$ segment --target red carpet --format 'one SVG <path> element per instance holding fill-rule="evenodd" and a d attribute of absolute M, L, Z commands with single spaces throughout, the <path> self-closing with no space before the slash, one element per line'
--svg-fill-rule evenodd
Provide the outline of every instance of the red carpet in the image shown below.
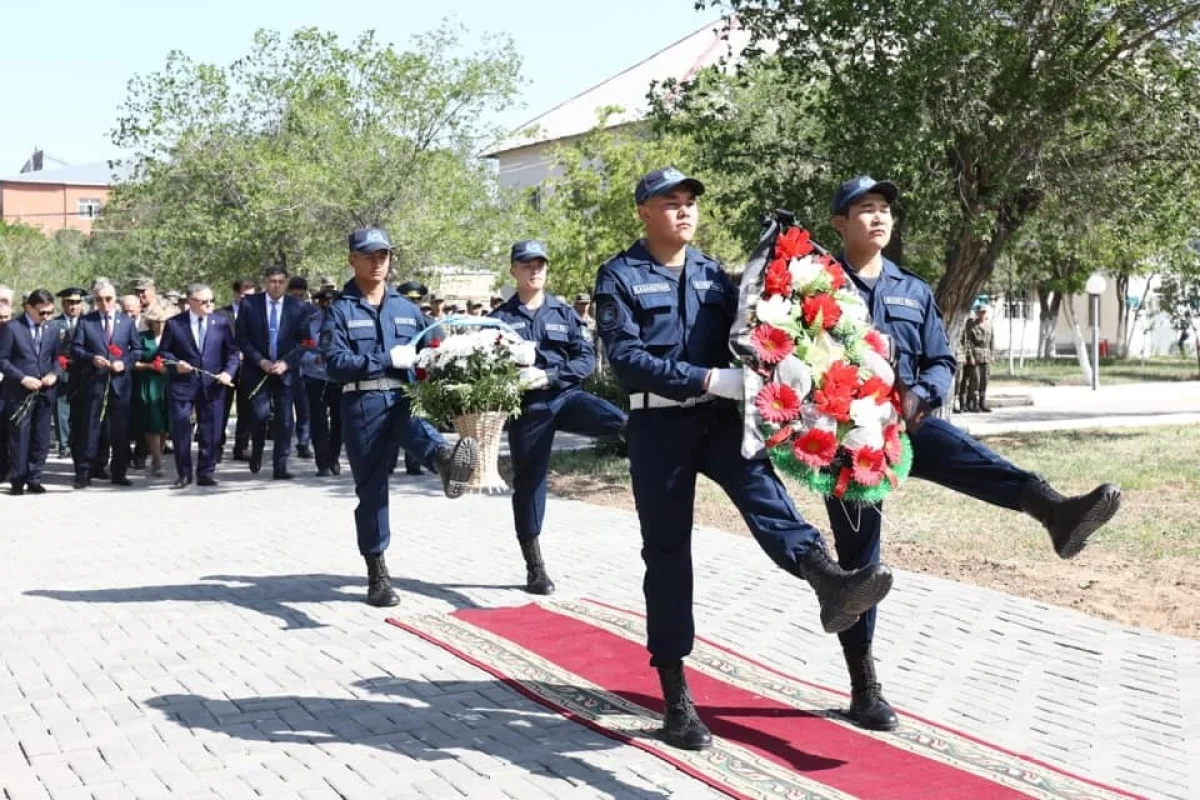
<path fill-rule="evenodd" d="M 857 798 L 864 800 L 1006 800 L 1031 797 L 1052 800 L 1095 800 L 1132 797 L 907 715 L 896 733 L 876 734 L 859 730 L 828 711 L 846 705 L 845 696 L 782 674 L 703 641 L 687 661 L 689 683 L 701 714 L 717 740 L 712 750 L 694 754 L 667 747 L 654 737 L 663 709 L 657 677 L 647 665 L 643 620 L 636 614 L 591 602 L 558 601 L 513 608 L 473 609 L 388 622 L 416 634 L 491 673 L 528 696 L 581 723 L 653 753 L 732 797 Z"/>

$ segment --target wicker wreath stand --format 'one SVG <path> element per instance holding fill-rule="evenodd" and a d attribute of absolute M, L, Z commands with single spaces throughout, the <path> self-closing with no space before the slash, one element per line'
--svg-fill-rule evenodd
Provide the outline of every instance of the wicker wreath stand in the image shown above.
<path fill-rule="evenodd" d="M 467 491 L 473 493 L 496 493 L 505 492 L 509 488 L 500 475 L 498 465 L 504 423 L 508 413 L 491 411 L 457 417 L 453 421 L 453 427 L 460 437 L 470 437 L 476 440 L 478 449 L 478 466 L 475 474 L 467 486 Z"/>

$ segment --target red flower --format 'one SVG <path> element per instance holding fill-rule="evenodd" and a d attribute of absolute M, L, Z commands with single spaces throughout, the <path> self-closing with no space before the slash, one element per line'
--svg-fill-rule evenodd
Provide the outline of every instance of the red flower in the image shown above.
<path fill-rule="evenodd" d="M 787 266 L 787 262 L 781 259 L 776 259 L 769 264 L 764 281 L 764 296 L 769 297 L 775 295 L 790 296 L 792 288 L 792 279 L 791 274 Z"/>
<path fill-rule="evenodd" d="M 841 265 L 836 260 L 830 259 L 825 262 L 825 268 L 830 277 L 832 287 L 835 291 L 844 287 L 847 282 L 847 278 Z"/>
<path fill-rule="evenodd" d="M 886 359 L 890 357 L 889 346 L 886 340 L 880 332 L 874 329 L 870 329 L 864 336 L 864 340 L 868 347 L 879 355 Z"/>
<path fill-rule="evenodd" d="M 821 324 L 824 329 L 832 329 L 841 318 L 841 310 L 836 300 L 829 293 L 821 293 L 804 298 L 802 305 L 802 313 L 805 326 L 812 326 L 819 315 L 821 319 Z"/>
<path fill-rule="evenodd" d="M 310 339 L 302 339 L 299 344 L 301 348 L 306 349 L 314 349 L 318 346 L 316 340 Z"/>
<path fill-rule="evenodd" d="M 425 381 L 428 377 L 428 372 L 423 368 L 415 368 L 415 376 L 418 381 Z"/>
<path fill-rule="evenodd" d="M 775 257 L 786 261 L 807 255 L 812 252 L 813 248 L 809 232 L 803 228 L 792 227 L 777 238 L 775 248 Z"/>
<path fill-rule="evenodd" d="M 858 375 L 857 368 L 842 361 L 832 363 L 824 376 L 820 388 L 814 392 L 813 401 L 819 410 L 841 422 L 850 421 L 849 409 L 858 387 Z"/>
<path fill-rule="evenodd" d="M 160 374 L 165 372 L 165 364 L 162 356 L 156 356 L 151 363 L 151 368 L 156 372 L 160 373 Z"/>
<path fill-rule="evenodd" d="M 59 355 L 57 358 L 57 362 L 60 369 L 67 370 L 69 366 L 70 361 L 66 355 Z"/>
<path fill-rule="evenodd" d="M 114 344 L 109 344 L 107 348 L 108 353 L 115 358 L 119 358 L 124 354 L 120 347 Z"/>
<path fill-rule="evenodd" d="M 883 451 L 867 447 L 863 447 L 853 453 L 852 467 L 854 480 L 862 486 L 876 486 L 884 479 L 886 464 Z"/>
<path fill-rule="evenodd" d="M 814 428 L 807 431 L 795 440 L 793 444 L 793 455 L 799 461 L 815 469 L 820 469 L 830 464 L 835 456 L 838 448 L 837 438 L 835 432 Z"/>
<path fill-rule="evenodd" d="M 899 424 L 892 424 L 886 426 L 883 431 L 884 441 L 884 453 L 889 463 L 894 464 L 898 463 L 902 455 L 902 443 L 900 437 L 900 428 Z"/>
<path fill-rule="evenodd" d="M 791 438 L 794 432 L 791 426 L 784 425 L 765 442 L 766 449 L 771 449 L 782 444 Z"/>
<path fill-rule="evenodd" d="M 768 324 L 761 324 L 753 330 L 752 341 L 756 354 L 761 361 L 767 364 L 776 364 L 794 352 L 794 342 L 788 333 Z"/>
<path fill-rule="evenodd" d="M 822 379 L 822 388 L 838 387 L 839 391 L 848 389 L 853 393 L 857 388 L 859 380 L 857 367 L 844 361 L 839 360 L 830 364 Z"/>
<path fill-rule="evenodd" d="M 873 376 L 868 379 L 857 389 L 857 398 L 874 398 L 878 404 L 887 401 L 891 392 L 891 388 L 883 380 L 876 376 Z"/>
<path fill-rule="evenodd" d="M 769 383 L 761 389 L 755 399 L 755 406 L 765 421 L 777 424 L 788 422 L 797 418 L 800 412 L 800 399 L 794 389 L 786 384 L 776 383 Z"/>
<path fill-rule="evenodd" d="M 852 470 L 848 467 L 843 467 L 840 472 L 833 493 L 836 498 L 842 498 L 849 487 L 852 475 Z"/>

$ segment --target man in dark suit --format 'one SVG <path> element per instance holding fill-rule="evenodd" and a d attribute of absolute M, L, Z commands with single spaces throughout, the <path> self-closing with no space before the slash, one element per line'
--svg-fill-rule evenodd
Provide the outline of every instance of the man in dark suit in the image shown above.
<path fill-rule="evenodd" d="M 8 480 L 9 470 L 8 443 L 8 426 L 9 414 L 3 389 L 3 373 L 0 373 L 0 483 Z M 9 323 L 13 317 L 13 289 L 0 283 L 0 327 Z"/>
<path fill-rule="evenodd" d="M 79 490 L 88 487 L 93 476 L 100 477 L 106 472 L 105 454 L 111 452 L 111 482 L 119 486 L 133 485 L 127 476 L 130 459 L 130 435 L 133 368 L 140 355 L 140 341 L 134 320 L 118 311 L 116 289 L 109 280 L 100 279 L 91 287 L 95 309 L 76 324 L 71 349 L 71 358 L 76 367 L 79 384 L 76 389 L 81 398 L 78 408 L 85 426 L 78 428 L 80 438 L 75 445 L 84 449 L 76 460 L 74 487 Z"/>
<path fill-rule="evenodd" d="M 8 444 L 11 486 L 10 495 L 22 495 L 27 490 L 34 495 L 46 492 L 42 484 L 45 461 L 49 451 L 55 387 L 58 378 L 56 361 L 57 339 L 55 332 L 48 323 L 54 312 L 54 296 L 46 289 L 37 289 L 30 293 L 25 302 L 25 314 L 0 327 L 0 372 L 5 376 L 1 389 L 5 398 L 5 413 L 11 416 L 18 413 L 31 394 L 36 394 L 25 414 L 8 425 Z"/>
<path fill-rule="evenodd" d="M 226 441 L 228 422 L 236 399 L 237 415 L 235 425 L 235 434 L 232 459 L 236 461 L 249 461 L 250 415 L 246 395 L 252 387 L 245 386 L 240 369 L 235 379 L 234 389 L 226 393 L 220 439 L 217 458 L 221 462 Z M 255 294 L 257 287 L 252 279 L 238 279 L 232 282 L 232 291 L 230 304 L 219 309 L 236 333 L 236 323 L 245 297 Z"/>
<path fill-rule="evenodd" d="M 216 448 L 219 441 L 225 396 L 238 369 L 238 353 L 233 330 L 223 315 L 213 314 L 214 303 L 212 289 L 203 283 L 189 286 L 186 299 L 188 310 L 167 321 L 159 350 L 165 360 L 178 362 L 172 366 L 168 394 L 177 473 L 174 489 L 184 489 L 193 482 L 191 450 L 191 416 L 194 409 L 199 452 L 194 481 L 201 486 L 215 486 Z"/>
<path fill-rule="evenodd" d="M 254 397 L 248 397 L 251 425 L 250 472 L 257 473 L 261 468 L 268 419 L 274 407 L 273 448 L 273 479 L 290 479 L 294 476 L 288 471 L 288 462 L 295 425 L 293 388 L 303 391 L 302 385 L 293 379 L 298 373 L 292 368 L 298 363 L 301 340 L 307 337 L 307 311 L 305 305 L 286 292 L 287 272 L 281 267 L 273 266 L 264 271 L 263 293 L 244 298 L 237 325 L 237 342 L 243 358 L 242 380 L 250 393 L 262 383 Z"/>

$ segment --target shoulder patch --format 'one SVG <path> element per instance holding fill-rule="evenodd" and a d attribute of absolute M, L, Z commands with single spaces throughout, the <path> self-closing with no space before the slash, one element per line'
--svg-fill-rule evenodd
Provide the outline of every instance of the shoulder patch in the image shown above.
<path fill-rule="evenodd" d="M 321 332 L 319 339 L 319 347 L 327 347 L 331 343 L 332 339 L 332 332 L 327 330 Z"/>
<path fill-rule="evenodd" d="M 645 294 L 654 293 L 669 292 L 671 289 L 670 283 L 665 282 L 660 282 L 640 284 L 636 284 L 631 287 L 632 291 L 635 296 L 639 296 Z"/>
<path fill-rule="evenodd" d="M 597 322 L 598 326 L 601 330 L 608 331 L 614 330 L 620 326 L 620 309 L 615 299 L 608 297 L 603 297 L 598 301 L 597 308 Z"/>

